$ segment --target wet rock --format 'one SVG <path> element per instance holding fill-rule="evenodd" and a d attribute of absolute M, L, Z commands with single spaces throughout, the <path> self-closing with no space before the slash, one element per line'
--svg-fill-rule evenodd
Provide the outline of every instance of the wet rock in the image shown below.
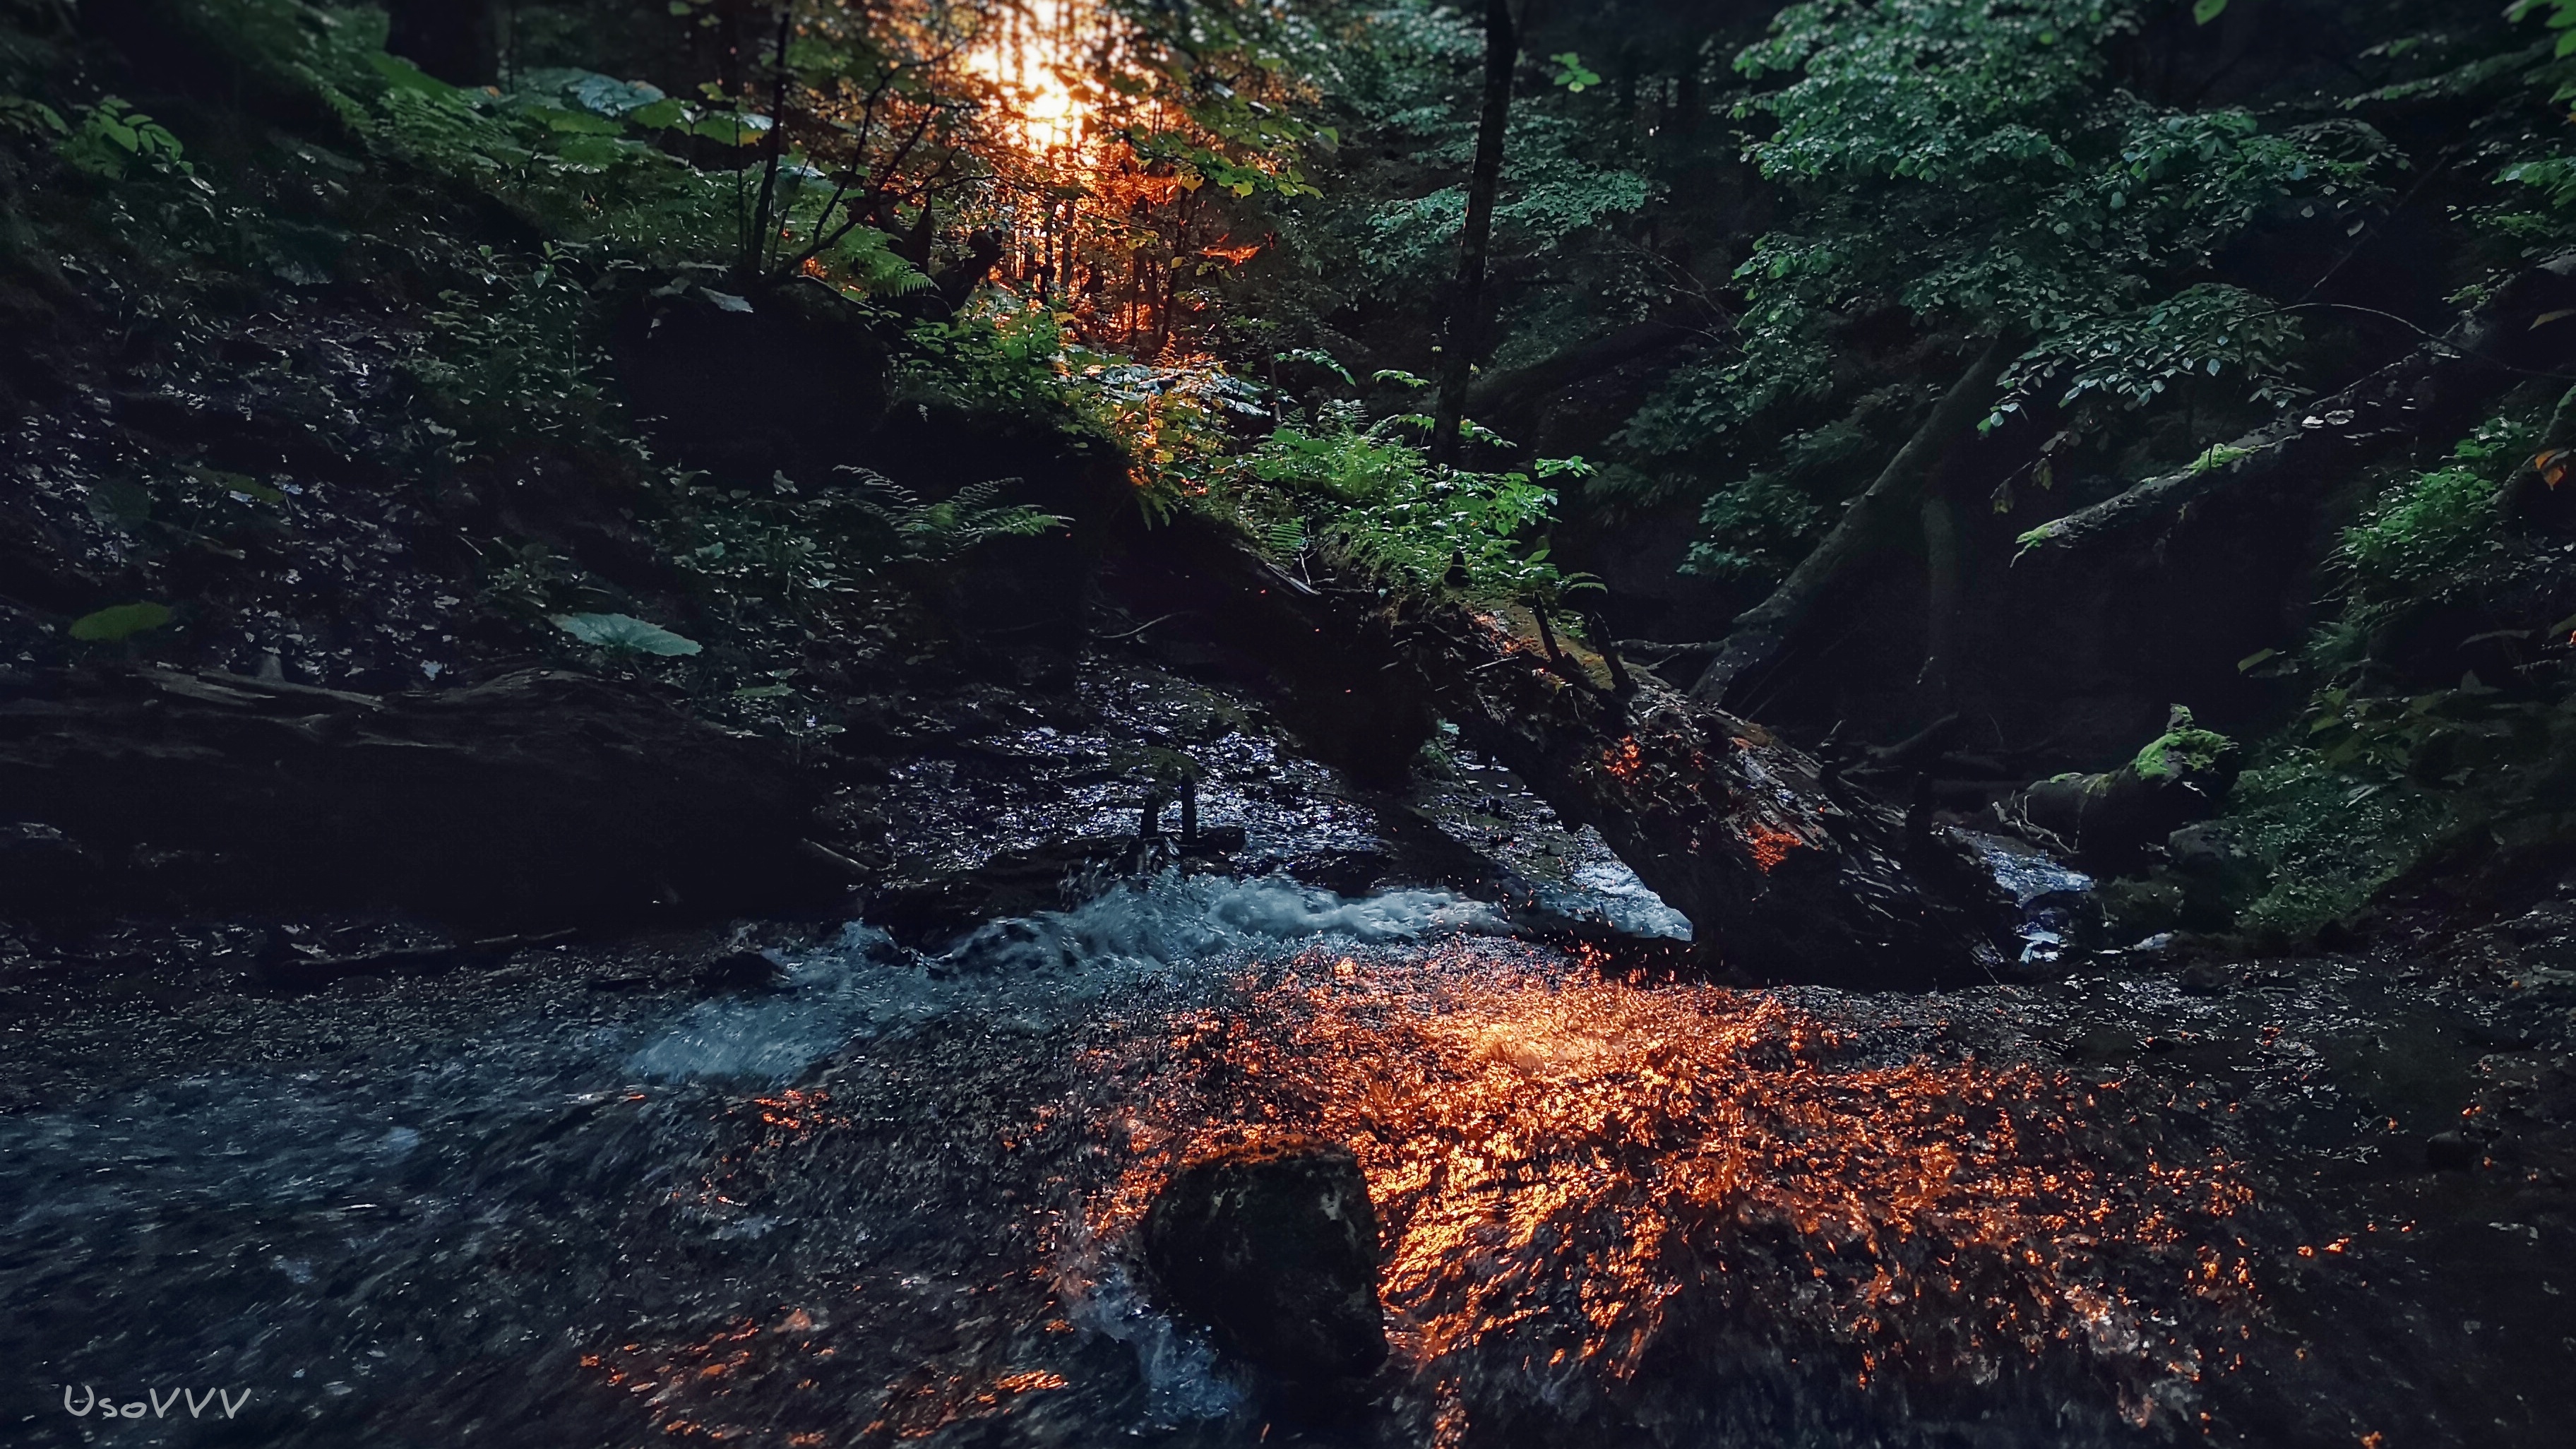
<path fill-rule="evenodd" d="M 60 830 L 44 823 L 0 821 L 0 910 L 35 912 L 65 901 L 86 898 L 100 875 L 100 863 Z"/>
<path fill-rule="evenodd" d="M 1378 1296 L 1380 1249 L 1376 1214 L 1356 1158 L 1344 1147 L 1296 1137 L 1227 1150 L 1184 1166 L 1168 1180 L 1149 1210 L 1142 1229 L 1144 1261 L 1158 1297 L 1171 1312 L 1209 1326 L 1223 1349 L 1289 1383 L 1325 1385 L 1371 1373 L 1388 1354 Z"/>
<path fill-rule="evenodd" d="M 775 990 L 787 984 L 790 974 L 784 958 L 774 949 L 745 949 L 728 952 L 708 962 L 698 969 L 696 980 L 706 989 L 723 992 Z"/>
<path fill-rule="evenodd" d="M 2479 1155 L 2478 1146 L 2458 1132 L 2443 1132 L 2428 1137 L 2425 1142 L 2426 1166 L 2437 1171 L 2469 1172 L 2476 1165 Z"/>

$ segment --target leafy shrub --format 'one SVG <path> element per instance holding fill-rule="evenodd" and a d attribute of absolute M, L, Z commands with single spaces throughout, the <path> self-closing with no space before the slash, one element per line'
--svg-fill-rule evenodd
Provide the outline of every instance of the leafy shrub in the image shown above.
<path fill-rule="evenodd" d="M 2412 865 L 2449 814 L 2438 798 L 2400 783 L 2361 780 L 2329 763 L 2321 751 L 2298 745 L 2280 751 L 2271 762 L 2242 774 L 2232 794 L 2228 817 L 2238 825 L 2238 837 L 2274 873 L 2272 886 L 2239 916 L 2239 929 L 2300 939 L 2361 907 L 2373 892 Z"/>
<path fill-rule="evenodd" d="M 2208 282 L 2131 312 L 2099 316 L 2075 323 L 2016 360 L 2001 379 L 2005 398 L 1989 421 L 1997 422 L 2043 390 L 2062 390 L 2055 403 L 2063 409 L 2108 402 L 2133 411 L 2151 404 L 2177 384 L 2201 376 L 2216 378 L 2233 371 L 2248 398 L 2275 405 L 2294 397 L 2289 371 L 2302 335 L 2296 319 L 2256 293 Z"/>
<path fill-rule="evenodd" d="M 907 488 L 866 470 L 847 468 L 857 479 L 857 488 L 845 500 L 850 508 L 882 529 L 883 560 L 930 564 L 946 563 L 987 540 L 1009 537 L 1035 537 L 1066 525 L 1072 520 L 1026 505 L 994 503 L 1001 491 L 1022 480 L 996 479 L 969 485 L 942 502 L 926 503 Z"/>
<path fill-rule="evenodd" d="M 589 292 L 568 273 L 571 254 L 549 243 L 534 266 L 524 266 L 484 246 L 465 286 L 444 291 L 429 319 L 436 338 L 428 351 L 405 364 L 441 417 L 461 435 L 461 449 L 494 453 L 535 443 L 588 441 L 603 420 L 608 402 L 595 379 Z"/>
<path fill-rule="evenodd" d="M 123 99 L 109 95 L 87 110 L 56 148 L 64 162 L 77 170 L 108 180 L 122 180 L 138 171 L 158 175 L 193 175 L 193 167 L 184 158 L 184 149 L 177 137 L 149 116 L 134 110 Z M 39 108 L 43 116 L 52 116 L 50 110 Z"/>
<path fill-rule="evenodd" d="M 2336 558 L 2348 575 L 2355 599 L 2367 604 L 2411 591 L 2420 592 L 2439 577 L 2460 571 L 2496 541 L 2496 494 L 2504 472 L 2524 455 L 2522 428 L 2506 420 L 2495 418 L 2456 446 L 2451 464 L 2406 478 L 2380 494 L 2359 524 L 2344 532 Z"/>
<path fill-rule="evenodd" d="M 2394 591 L 2454 568 L 2485 538 L 2494 523 L 2496 485 L 2474 467 L 2452 466 L 2420 474 L 2382 498 L 2368 520 L 2344 534 L 2341 556 L 2372 591 Z"/>
<path fill-rule="evenodd" d="M 1319 406 L 1313 427 L 1283 426 L 1236 461 L 1221 494 L 1265 541 L 1305 546 L 1316 540 L 1351 561 L 1419 589 L 1454 583 L 1472 595 L 1552 604 L 1565 592 L 1599 586 L 1585 576 L 1567 576 L 1549 562 L 1547 546 L 1532 542 L 1548 523 L 1557 495 L 1540 480 L 1588 474 L 1583 460 L 1541 460 L 1528 471 L 1478 472 L 1434 467 L 1422 447 L 1397 435 L 1428 430 L 1430 419 L 1407 413 L 1368 424 L 1359 404 L 1343 402 Z"/>
<path fill-rule="evenodd" d="M 856 593 L 866 577 L 891 565 L 939 566 L 994 538 L 1039 536 L 1069 521 L 1027 505 L 996 503 L 999 493 L 1019 480 L 1001 479 L 972 484 L 945 500 L 929 504 L 902 486 L 864 469 L 846 468 L 847 484 L 809 492 L 781 477 L 766 496 L 744 489 L 720 490 L 691 479 L 676 480 L 665 493 L 665 515 L 656 526 L 682 566 L 712 592 L 732 599 L 759 598 L 809 612 L 831 598 Z"/>

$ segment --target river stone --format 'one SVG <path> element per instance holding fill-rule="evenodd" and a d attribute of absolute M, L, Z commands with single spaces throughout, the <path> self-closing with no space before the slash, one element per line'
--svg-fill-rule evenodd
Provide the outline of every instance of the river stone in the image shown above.
<path fill-rule="evenodd" d="M 1142 1226 L 1144 1262 L 1157 1296 L 1167 1310 L 1210 1327 L 1222 1349 L 1292 1383 L 1327 1383 L 1371 1373 L 1388 1355 L 1378 1295 L 1380 1255 L 1378 1220 L 1357 1160 L 1347 1148 L 1302 1137 L 1225 1150 L 1183 1166 L 1163 1185 Z"/>

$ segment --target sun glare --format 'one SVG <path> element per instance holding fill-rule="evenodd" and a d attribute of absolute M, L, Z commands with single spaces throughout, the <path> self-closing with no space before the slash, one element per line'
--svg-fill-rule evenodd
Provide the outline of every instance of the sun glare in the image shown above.
<path fill-rule="evenodd" d="M 1086 37 L 1096 28 L 1097 12 L 1090 0 L 1026 0 L 1001 12 L 966 56 L 967 68 L 994 83 L 1006 98 L 1007 122 L 1021 148 L 1034 157 L 1078 153 L 1087 138 L 1090 114 L 1070 80 L 1081 58 Z"/>

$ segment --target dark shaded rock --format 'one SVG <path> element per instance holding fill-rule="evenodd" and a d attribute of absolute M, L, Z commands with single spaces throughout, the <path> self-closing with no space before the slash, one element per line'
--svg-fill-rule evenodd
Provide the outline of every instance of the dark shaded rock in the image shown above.
<path fill-rule="evenodd" d="M 55 697 L 0 702 L 0 799 L 46 822 L 95 859 L 138 863 L 100 877 L 98 888 L 123 908 L 202 902 L 401 907 L 460 921 L 561 923 L 659 909 L 715 914 L 836 899 L 845 885 L 796 849 L 810 827 L 810 784 L 778 744 L 724 730 L 625 684 L 571 673 L 532 670 L 461 690 L 379 697 L 219 674 L 148 668 L 71 675 Z M 185 869 L 142 870 L 139 861 L 185 859 Z"/>
<path fill-rule="evenodd" d="M 2182 886 L 2183 900 L 2178 924 L 2185 930 L 2220 933 L 2233 927 L 2238 914 L 2260 897 L 2272 882 L 2268 868 L 2223 822 L 2202 822 L 2173 831 L 2165 844 L 2171 870 Z"/>
<path fill-rule="evenodd" d="M 40 822 L 0 822 L 0 911 L 35 913 L 60 903 L 84 899 L 93 892 L 102 873 L 101 863 L 56 827 Z"/>
<path fill-rule="evenodd" d="M 697 979 L 700 985 L 714 991 L 757 991 L 774 990 L 787 984 L 790 976 L 784 960 L 775 950 L 756 950 L 747 948 L 729 952 L 710 961 L 698 970 Z"/>
<path fill-rule="evenodd" d="M 1380 1256 L 1377 1217 L 1356 1159 L 1348 1149 L 1297 1137 L 1225 1151 L 1186 1165 L 1171 1177 L 1150 1207 L 1142 1229 L 1144 1260 L 1157 1296 L 1171 1312 L 1210 1326 L 1223 1349 L 1291 1383 L 1324 1384 L 1369 1374 L 1388 1354 L 1378 1295 Z"/>
<path fill-rule="evenodd" d="M 2180 986 L 2184 994 L 2199 997 L 2214 997 L 2226 994 L 2234 985 L 2233 973 L 2217 962 L 2195 962 L 2183 971 Z"/>
<path fill-rule="evenodd" d="M 850 303 L 824 285 L 800 278 L 748 296 L 681 286 L 643 299 L 616 332 L 619 373 L 628 396 L 657 443 L 683 460 L 740 486 L 765 486 L 782 470 L 810 485 L 824 481 L 832 465 L 849 460 L 847 439 L 872 427 L 885 402 L 887 356 Z"/>
<path fill-rule="evenodd" d="M 2475 1167 L 2479 1157 L 2478 1147 L 2459 1132 L 2443 1132 L 2428 1137 L 2425 1142 L 2425 1157 L 2427 1166 L 2436 1171 L 2468 1172 Z"/>

